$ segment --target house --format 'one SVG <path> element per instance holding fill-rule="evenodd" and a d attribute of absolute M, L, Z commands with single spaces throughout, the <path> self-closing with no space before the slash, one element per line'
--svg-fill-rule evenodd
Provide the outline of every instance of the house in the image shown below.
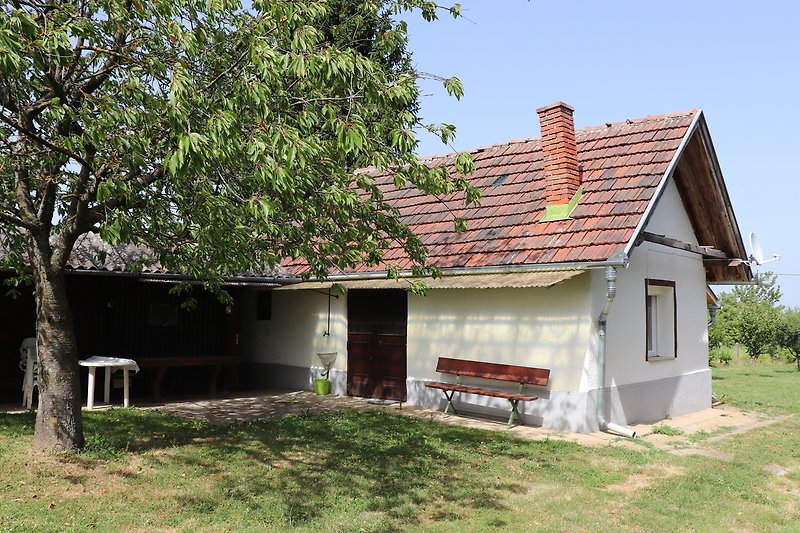
<path fill-rule="evenodd" d="M 409 279 L 388 280 L 384 266 L 332 273 L 329 280 L 288 284 L 266 293 L 251 291 L 242 295 L 242 374 L 249 384 L 308 387 L 321 366 L 317 353 L 338 353 L 330 374 L 335 393 L 403 401 L 438 409 L 444 405 L 440 392 L 425 387 L 426 382 L 443 378 L 435 373 L 436 359 L 441 356 L 550 368 L 551 382 L 538 393 L 540 400 L 521 406 L 524 422 L 573 431 L 624 430 L 627 424 L 650 422 L 710 407 L 711 379 L 707 355 L 707 307 L 715 303 L 707 284 L 751 282 L 749 265 L 730 260 L 747 256 L 703 113 L 699 110 L 624 121 L 574 131 L 573 108 L 560 102 L 538 110 L 542 136 L 472 150 L 476 169 L 469 179 L 483 194 L 480 206 L 464 207 L 460 195 L 435 199 L 409 187 L 395 191 L 390 175 L 369 169 L 405 220 L 429 249 L 430 263 L 442 269 L 443 278 L 429 280 L 425 297 L 407 292 Z M 506 400 L 462 394 L 455 403 L 463 410 L 507 415 Z M 385 261 L 407 274 L 411 265 L 400 248 L 388 250 Z M 453 215 L 467 218 L 469 228 L 463 233 L 454 232 Z M 429 158 L 430 165 L 452 165 L 454 154 Z M 303 274 L 303 264 L 287 263 L 291 275 Z M 348 290 L 336 293 L 334 283 Z"/>
<path fill-rule="evenodd" d="M 703 113 L 699 110 L 624 121 L 574 131 L 572 107 L 560 102 L 538 110 L 542 136 L 472 150 L 476 168 L 469 180 L 483 192 L 480 206 L 464 207 L 462 195 L 434 199 L 412 187 L 395 189 L 390 174 L 367 169 L 428 249 L 430 263 L 442 269 L 442 278 L 426 280 L 426 296 L 409 293 L 411 263 L 399 247 L 388 250 L 385 265 L 331 273 L 328 281 L 302 281 L 305 265 L 290 261 L 276 270 L 253 272 L 227 280 L 235 303 L 223 306 L 210 295 L 197 290 L 198 308 L 192 313 L 184 312 L 169 287 L 188 278 L 143 260 L 144 269 L 131 268 L 147 252 L 135 247 L 111 247 L 91 233 L 80 240 L 71 259 L 68 285 L 73 301 L 79 354 L 146 358 L 189 359 L 220 356 L 237 360 L 242 385 L 308 388 L 321 371 L 321 354 L 337 354 L 330 373 L 334 393 L 407 402 L 437 409 L 445 405 L 440 391 L 426 388 L 424 383 L 444 378 L 434 371 L 439 356 L 549 368 L 551 380 L 536 392 L 541 399 L 520 406 L 525 423 L 582 432 L 604 429 L 625 433 L 627 424 L 653 421 L 706 408 L 711 403 L 711 379 L 707 356 L 707 312 L 718 304 L 708 284 L 745 283 L 752 279 L 744 246 Z M 26 295 L 14 302 L 3 300 L 0 310 L 5 326 L 0 349 L 6 352 L 0 395 L 18 397 L 22 374 L 15 371 L 19 341 L 34 332 L 32 299 Z M 207 368 L 180 369 L 166 386 L 172 393 L 199 392 L 217 372 Z M 507 401 L 483 396 L 456 395 L 458 409 L 507 416 Z M 148 375 L 135 378 L 134 396 L 150 393 Z M 429 158 L 428 164 L 452 166 L 455 154 Z M 456 233 L 452 218 L 467 218 L 468 231 Z M 401 280 L 387 279 L 387 264 L 401 271 Z"/>

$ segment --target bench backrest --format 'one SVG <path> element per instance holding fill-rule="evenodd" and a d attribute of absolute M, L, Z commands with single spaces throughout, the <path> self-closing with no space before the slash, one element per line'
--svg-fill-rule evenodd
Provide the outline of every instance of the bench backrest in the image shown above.
<path fill-rule="evenodd" d="M 440 357 L 437 364 L 436 372 L 472 377 L 546 386 L 549 379 L 550 369 L 528 367 L 496 363 L 474 361 Z"/>

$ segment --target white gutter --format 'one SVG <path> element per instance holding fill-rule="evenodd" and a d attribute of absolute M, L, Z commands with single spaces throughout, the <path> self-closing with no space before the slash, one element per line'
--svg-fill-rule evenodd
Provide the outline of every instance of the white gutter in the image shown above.
<path fill-rule="evenodd" d="M 697 128 L 703 113 L 699 109 L 695 114 L 693 119 L 662 178 L 642 217 L 624 251 L 625 256 L 629 257 L 641 233 L 647 224 L 658 201 L 662 195 L 690 139 Z"/>
<path fill-rule="evenodd" d="M 636 434 L 634 430 L 610 421 L 606 416 L 607 407 L 606 402 L 607 391 L 605 386 L 606 376 L 606 350 L 607 318 L 616 295 L 616 281 L 617 275 L 616 268 L 608 265 L 605 272 L 605 278 L 607 283 L 606 298 L 598 318 L 598 385 L 597 416 L 599 428 L 603 431 L 635 439 Z"/>

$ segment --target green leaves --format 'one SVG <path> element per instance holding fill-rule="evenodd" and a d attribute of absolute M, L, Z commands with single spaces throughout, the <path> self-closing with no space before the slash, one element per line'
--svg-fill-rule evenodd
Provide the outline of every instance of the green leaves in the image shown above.
<path fill-rule="evenodd" d="M 22 39 L 34 39 L 38 31 L 38 27 L 29 14 L 22 10 L 16 9 L 7 17 L 0 17 L 0 73 L 11 76 L 20 71 L 26 63 L 26 59 L 21 56 L 23 48 Z"/>
<path fill-rule="evenodd" d="M 300 0 L 258 1 L 243 10 L 236 0 L 177 0 L 169 2 L 98 0 L 78 6 L 68 2 L 52 10 L 29 4 L 22 11 L 6 7 L 0 20 L 0 73 L 14 78 L 12 101 L 36 107 L 34 140 L 6 125 L 0 126 L 7 143 L 0 148 L 0 175 L 6 191 L 15 191 L 15 161 L 26 161 L 30 199 L 55 234 L 73 227 L 98 227 L 109 242 L 137 241 L 153 249 L 164 267 L 210 279 L 295 257 L 321 276 L 332 268 L 351 268 L 361 263 L 382 264 L 384 249 L 400 242 L 414 268 L 425 269 L 426 249 L 401 221 L 386 197 L 392 184 L 377 184 L 371 175 L 354 171 L 370 166 L 391 172 L 394 187 L 413 186 L 433 195 L 477 201 L 478 194 L 463 177 L 474 168 L 468 154 L 459 155 L 451 168 L 427 168 L 414 153 L 418 126 L 416 77 L 407 50 L 407 27 L 392 15 L 414 8 L 433 20 L 440 11 L 458 15 L 458 7 L 443 9 L 434 2 L 410 0 L 365 3 L 354 0 Z M 460 99 L 464 88 L 457 78 L 442 80 L 446 92 Z M 7 213 L 19 211 L 13 193 L 0 198 Z M 448 143 L 456 133 L 452 124 L 434 130 Z M 41 209 L 44 191 L 52 190 L 53 210 Z M 455 225 L 463 230 L 467 221 L 454 214 Z M 42 149 L 38 139 L 47 139 L 53 148 Z"/>
<path fill-rule="evenodd" d="M 713 325 L 709 327 L 709 346 L 713 348 L 729 346 L 738 343 L 746 348 L 751 358 L 756 359 L 765 352 L 781 347 L 791 350 L 792 338 L 784 336 L 787 317 L 791 316 L 793 310 L 788 310 L 779 305 L 781 294 L 776 275 L 771 272 L 765 272 L 759 276 L 760 280 L 758 285 L 737 286 L 731 291 L 721 295 L 721 308 Z"/>
<path fill-rule="evenodd" d="M 340 149 L 346 154 L 351 154 L 364 148 L 365 142 L 365 130 L 363 125 L 352 121 L 341 121 L 337 127 L 337 139 Z"/>
<path fill-rule="evenodd" d="M 464 90 L 462 82 L 456 77 L 447 78 L 443 81 L 443 85 L 449 95 L 454 96 L 458 101 L 463 96 Z"/>
<path fill-rule="evenodd" d="M 194 154 L 200 156 L 203 152 L 203 150 L 208 143 L 208 139 L 203 135 L 196 132 L 190 132 L 189 134 L 183 135 L 179 138 L 177 150 L 167 155 L 166 162 L 166 167 L 173 176 L 177 174 L 184 166 L 190 155 Z"/>

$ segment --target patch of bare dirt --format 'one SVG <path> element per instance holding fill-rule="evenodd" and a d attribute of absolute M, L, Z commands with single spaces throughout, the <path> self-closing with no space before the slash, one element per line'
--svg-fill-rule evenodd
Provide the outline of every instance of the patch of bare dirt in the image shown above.
<path fill-rule="evenodd" d="M 31 452 L 27 458 L 11 459 L 3 465 L 3 479 L 12 480 L 16 486 L 9 488 L 4 497 L 17 501 L 28 500 L 36 500 L 44 502 L 59 502 L 71 499 L 81 495 L 95 495 L 124 494 L 127 489 L 123 472 L 112 469 L 106 461 L 67 455 L 55 455 L 39 452 Z"/>
<path fill-rule="evenodd" d="M 619 483 L 606 486 L 606 489 L 628 495 L 631 495 L 649 486 L 655 480 L 659 480 L 668 477 L 673 477 L 683 475 L 686 471 L 673 465 L 663 464 L 649 466 L 647 471 L 638 472 L 631 475 L 623 481 Z"/>

